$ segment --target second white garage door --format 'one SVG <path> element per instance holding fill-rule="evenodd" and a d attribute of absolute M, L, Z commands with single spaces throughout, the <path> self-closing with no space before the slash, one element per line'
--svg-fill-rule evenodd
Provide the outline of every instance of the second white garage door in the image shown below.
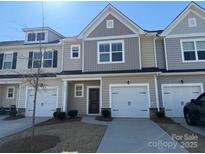
<path fill-rule="evenodd" d="M 148 86 L 112 86 L 111 89 L 111 100 L 112 116 L 115 117 L 121 117 L 140 118 L 149 118 L 149 101 Z"/>
<path fill-rule="evenodd" d="M 53 112 L 57 111 L 56 110 L 57 98 L 57 89 L 46 89 L 42 90 L 39 90 L 37 95 L 36 108 L 36 117 L 49 117 L 53 116 Z M 27 103 L 26 112 L 26 116 L 32 116 L 33 114 L 33 104 L 34 94 L 34 90 L 30 89 L 27 92 Z"/>
<path fill-rule="evenodd" d="M 196 97 L 200 95 L 202 91 L 201 90 L 201 86 L 199 85 L 178 85 L 180 86 L 171 85 L 167 86 L 165 84 L 162 88 L 163 92 L 162 91 L 163 100 L 165 111 L 166 116 L 171 117 L 184 117 L 183 112 L 184 105 L 192 99 L 196 99 Z"/>

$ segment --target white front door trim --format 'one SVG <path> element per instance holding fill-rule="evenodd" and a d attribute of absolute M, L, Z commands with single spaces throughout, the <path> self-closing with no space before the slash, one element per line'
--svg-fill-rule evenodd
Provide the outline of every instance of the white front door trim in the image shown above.
<path fill-rule="evenodd" d="M 100 100 L 101 96 L 101 92 L 100 91 L 101 91 L 100 86 L 87 86 L 87 93 L 86 97 L 87 95 L 86 100 L 86 114 L 91 115 L 99 115 L 101 112 L 101 98 Z M 99 89 L 99 113 L 97 114 L 90 114 L 89 111 L 89 89 L 91 89 L 92 88 L 98 88 Z"/>
<path fill-rule="evenodd" d="M 180 87 L 195 86 L 199 86 L 201 90 L 201 93 L 203 93 L 203 83 L 187 83 L 185 84 L 162 84 L 161 87 L 162 103 L 163 107 L 165 107 L 164 100 L 164 94 L 163 96 L 164 92 L 164 88 L 167 87 Z"/>
<path fill-rule="evenodd" d="M 146 86 L 147 87 L 148 95 L 149 108 L 150 108 L 151 104 L 150 106 L 150 96 L 149 83 L 139 83 L 137 84 L 109 84 L 109 107 L 112 108 L 112 104 L 111 106 L 112 102 L 112 96 L 111 91 L 112 87 L 135 87 L 138 86 L 136 87 L 142 86 Z M 147 110 L 149 111 L 149 109 Z"/>

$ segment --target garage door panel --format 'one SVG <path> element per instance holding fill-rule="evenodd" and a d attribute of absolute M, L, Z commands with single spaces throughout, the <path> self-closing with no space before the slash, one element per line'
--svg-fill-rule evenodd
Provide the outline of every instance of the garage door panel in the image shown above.
<path fill-rule="evenodd" d="M 39 117 L 48 117 L 53 116 L 53 111 L 54 113 L 56 109 L 57 97 L 57 90 L 55 89 L 48 89 L 44 90 L 39 90 L 37 94 L 36 105 L 36 116 Z M 33 114 L 33 104 L 34 94 L 34 90 L 28 90 L 27 103 L 26 116 L 32 116 Z"/>
<path fill-rule="evenodd" d="M 132 87 L 112 87 L 111 91 L 112 97 L 112 102 L 111 100 L 112 106 L 112 116 L 115 117 L 149 117 L 149 113 L 148 110 L 149 106 L 148 92 L 147 92 L 148 90 L 146 86 L 134 86 Z"/>
<path fill-rule="evenodd" d="M 163 99 L 164 103 L 165 111 L 166 116 L 171 117 L 183 117 L 183 109 L 185 104 L 190 101 L 190 100 L 195 98 L 201 94 L 201 90 L 200 86 L 170 86 L 166 87 L 163 87 Z"/>

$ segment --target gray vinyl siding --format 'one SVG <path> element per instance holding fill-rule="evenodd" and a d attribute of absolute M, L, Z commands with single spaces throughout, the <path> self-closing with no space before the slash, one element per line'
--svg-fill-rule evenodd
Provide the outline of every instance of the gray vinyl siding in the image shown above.
<path fill-rule="evenodd" d="M 87 110 L 87 86 L 100 86 L 100 81 L 78 81 L 74 82 L 69 82 L 68 85 L 68 110 L 78 110 L 79 112 L 79 114 L 86 114 Z M 84 96 L 82 97 L 75 97 L 75 93 L 74 93 L 75 91 L 74 86 L 75 88 L 75 84 L 83 84 L 84 86 Z"/>
<path fill-rule="evenodd" d="M 193 83 L 203 83 L 203 89 L 205 89 L 205 75 L 193 75 L 181 76 L 177 75 L 179 76 L 162 76 L 158 77 L 158 87 L 159 99 L 160 107 L 163 107 L 162 100 L 162 96 L 161 85 L 164 84 L 181 84 L 181 80 L 185 81 L 184 82 L 184 84 Z"/>
<path fill-rule="evenodd" d="M 165 69 L 166 68 L 165 55 L 164 46 L 163 39 L 156 39 L 155 42 L 156 46 L 156 50 L 157 62 L 157 67 L 161 69 Z"/>
<path fill-rule="evenodd" d="M 134 34 L 134 32 L 132 31 L 126 26 L 117 19 L 111 15 L 108 15 L 96 28 L 92 31 L 88 37 L 99 37 L 108 36 L 123 35 Z M 106 26 L 106 20 L 113 20 L 114 22 L 114 28 L 110 29 L 107 29 Z"/>
<path fill-rule="evenodd" d="M 84 71 L 86 72 L 99 71 L 103 71 L 122 70 L 127 70 L 140 69 L 139 54 L 139 49 L 138 38 L 136 37 L 134 38 L 128 38 L 116 39 L 119 40 L 124 40 L 125 51 L 125 63 L 107 64 L 97 64 L 97 40 L 91 41 L 85 41 L 84 46 L 84 59 L 85 57 L 84 64 Z M 107 39 L 106 41 L 108 41 Z"/>
<path fill-rule="evenodd" d="M 48 42 L 50 42 L 61 39 L 61 37 L 60 37 L 56 34 L 50 31 L 48 31 Z"/>
<path fill-rule="evenodd" d="M 141 48 L 142 64 L 142 68 L 151 67 L 155 67 L 155 58 L 154 43 L 154 38 L 152 37 L 143 37 L 139 40 L 141 40 Z"/>
<path fill-rule="evenodd" d="M 82 41 L 80 40 L 76 40 L 74 41 L 65 41 L 63 44 L 63 62 L 64 62 L 63 66 L 63 70 L 66 71 L 78 70 L 82 70 L 82 64 L 81 66 L 82 62 Z M 80 45 L 80 58 L 78 59 L 71 59 L 71 45 Z"/>
<path fill-rule="evenodd" d="M 186 37 L 188 38 L 167 38 L 166 41 L 166 47 L 168 63 L 168 69 L 170 70 L 174 70 L 191 69 L 204 69 L 205 63 L 205 62 L 182 62 L 182 57 L 181 50 L 180 39 L 192 39 L 189 37 L 190 38 Z M 205 40 L 205 37 L 192 37 L 193 39 L 196 38 L 204 38 Z"/>
<path fill-rule="evenodd" d="M 202 19 L 198 16 L 191 12 L 175 27 L 169 34 L 171 35 L 174 34 L 182 34 L 197 33 L 205 32 L 205 20 Z M 197 26 L 195 27 L 189 27 L 188 24 L 188 18 L 196 18 Z M 205 18 L 205 13 L 203 13 L 203 17 Z"/>
<path fill-rule="evenodd" d="M 150 101 L 150 106 L 151 108 L 155 108 L 157 107 L 156 102 L 155 88 L 154 77 L 150 75 L 148 77 L 148 75 L 146 76 L 122 76 L 104 77 L 102 79 L 102 97 L 103 95 L 102 102 L 102 106 L 103 108 L 107 108 L 111 107 L 109 105 L 110 96 L 109 95 L 109 85 L 112 84 L 124 84 L 128 83 L 126 81 L 130 80 L 130 83 L 133 84 L 145 83 L 149 83 Z"/>

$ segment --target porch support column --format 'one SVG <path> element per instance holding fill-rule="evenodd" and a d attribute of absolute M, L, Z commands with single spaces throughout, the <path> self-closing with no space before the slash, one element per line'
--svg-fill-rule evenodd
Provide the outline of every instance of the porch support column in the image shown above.
<path fill-rule="evenodd" d="M 154 75 L 155 91 L 156 99 L 157 110 L 159 111 L 160 109 L 159 105 L 159 101 L 158 88 L 157 75 Z"/>
<path fill-rule="evenodd" d="M 67 112 L 67 102 L 68 88 L 68 82 L 67 81 L 63 81 L 62 94 L 63 92 L 63 104 L 62 108 L 63 106 L 63 111 L 66 112 Z"/>

